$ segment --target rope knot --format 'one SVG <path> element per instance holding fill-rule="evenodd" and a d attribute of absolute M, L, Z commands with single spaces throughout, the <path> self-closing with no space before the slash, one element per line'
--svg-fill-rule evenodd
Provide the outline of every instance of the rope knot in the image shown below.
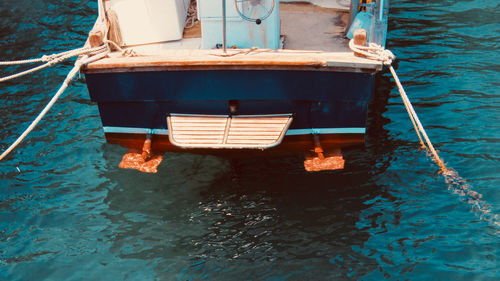
<path fill-rule="evenodd" d="M 138 56 L 138 55 L 135 50 L 131 49 L 126 49 L 122 51 L 121 55 L 125 57 L 133 57 Z"/>
<path fill-rule="evenodd" d="M 383 62 L 383 64 L 387 65 L 391 65 L 393 60 L 397 57 L 389 50 L 385 49 L 384 47 L 374 43 L 370 43 L 368 46 L 356 45 L 353 39 L 349 43 L 349 47 L 353 52 L 358 53 L 366 57 L 366 58 L 375 60 Z"/>
<path fill-rule="evenodd" d="M 44 55 L 41 57 L 41 61 L 44 62 L 48 62 L 53 60 L 58 57 L 56 56 L 58 55 L 53 54 L 51 55 Z"/>

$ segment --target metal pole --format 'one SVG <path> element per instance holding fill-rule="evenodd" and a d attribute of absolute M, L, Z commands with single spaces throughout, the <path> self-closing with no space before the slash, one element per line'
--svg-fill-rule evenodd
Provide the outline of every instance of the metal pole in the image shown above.
<path fill-rule="evenodd" d="M 222 8 L 223 26 L 223 50 L 225 54 L 226 52 L 226 0 L 222 0 Z"/>
<path fill-rule="evenodd" d="M 385 6 L 384 0 L 381 0 L 379 4 L 379 21 L 383 21 L 383 18 Z"/>

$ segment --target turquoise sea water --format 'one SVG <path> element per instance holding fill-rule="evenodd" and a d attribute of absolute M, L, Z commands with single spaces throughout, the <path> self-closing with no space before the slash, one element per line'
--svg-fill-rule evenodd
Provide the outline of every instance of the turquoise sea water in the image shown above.
<path fill-rule="evenodd" d="M 387 73 L 380 77 L 371 111 L 366 147 L 346 151 L 346 170 L 330 173 L 307 174 L 300 169 L 301 159 L 237 160 L 182 154 L 168 154 L 156 174 L 141 174 L 135 171 L 118 169 L 118 164 L 126 149 L 105 143 L 96 105 L 90 102 L 83 79 L 76 81 L 24 143 L 0 164 L 0 280 L 389 280 L 500 280 L 500 229 L 493 215 L 500 214 L 500 5 L 495 1 L 476 0 L 436 1 L 392 1 L 387 46 L 398 56 L 397 71 L 428 133 L 448 166 L 454 168 L 473 190 L 483 195 L 479 201 L 458 192 L 466 183 L 447 184 L 434 163 L 422 152 L 396 89 Z M 35 57 L 82 46 L 95 19 L 96 4 L 92 1 L 3 0 L 0 6 L 0 60 Z M 26 128 L 55 92 L 73 63 L 67 62 L 54 68 L 0 85 L 0 149 L 4 149 Z M 1 76 L 19 71 L 24 67 L 1 67 Z"/>

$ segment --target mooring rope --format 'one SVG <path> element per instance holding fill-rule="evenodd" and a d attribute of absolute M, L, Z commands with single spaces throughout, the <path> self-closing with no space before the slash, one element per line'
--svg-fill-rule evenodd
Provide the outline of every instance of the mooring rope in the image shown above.
<path fill-rule="evenodd" d="M 43 55 L 42 57 L 38 58 L 20 60 L 10 61 L 0 61 L 0 65 L 16 65 L 33 63 L 40 62 L 47 62 L 54 59 L 75 51 L 75 50 L 68 50 L 70 51 L 66 51 L 59 53 L 48 55 Z M 81 48 L 77 49 L 76 50 L 80 50 Z"/>
<path fill-rule="evenodd" d="M 423 149 L 427 149 L 427 148 L 422 138 L 421 133 L 420 127 L 417 124 L 421 122 L 416 120 L 418 117 L 416 113 L 413 114 L 414 111 L 411 103 L 408 98 L 404 89 L 400 82 L 398 77 L 392 66 L 392 62 L 395 58 L 395 56 L 392 52 L 377 44 L 371 43 L 367 46 L 363 46 L 355 45 L 353 39 L 349 43 L 350 48 L 357 53 L 361 54 L 370 59 L 381 61 L 391 69 L 391 73 L 395 80 L 397 85 L 405 107 L 409 115 L 411 121 L 414 127 L 416 133 L 419 139 L 421 145 Z"/>
<path fill-rule="evenodd" d="M 404 104 L 418 137 L 423 148 L 427 148 L 430 152 L 443 173 L 447 171 L 447 169 L 444 163 L 439 156 L 428 136 L 403 87 L 392 65 L 392 61 L 395 59 L 395 55 L 390 51 L 379 45 L 372 43 L 367 46 L 362 46 L 354 44 L 354 38 L 349 43 L 350 49 L 356 53 L 363 55 L 367 58 L 379 61 L 388 66 L 391 73 L 395 81 Z M 424 138 L 425 144 L 422 138 Z"/>
<path fill-rule="evenodd" d="M 189 29 L 195 26 L 195 25 L 198 21 L 197 14 L 197 5 L 196 0 L 192 0 L 188 9 L 187 16 L 185 22 L 185 28 L 188 29 Z"/>
<path fill-rule="evenodd" d="M 379 45 L 371 43 L 367 46 L 362 46 L 354 44 L 354 40 L 350 40 L 349 45 L 350 49 L 354 52 L 362 55 L 367 58 L 379 61 L 388 66 L 398 88 L 401 97 L 419 138 L 422 147 L 430 152 L 434 160 L 438 165 L 442 174 L 449 189 L 463 197 L 471 205 L 473 209 L 479 213 L 481 218 L 489 222 L 496 227 L 500 229 L 500 219 L 498 215 L 491 212 L 491 208 L 481 200 L 482 195 L 477 192 L 472 190 L 470 186 L 466 182 L 454 169 L 447 168 L 435 149 L 417 115 L 392 65 L 392 61 L 395 59 L 395 55 L 390 51 Z M 423 140 L 422 135 L 425 140 Z"/>
<path fill-rule="evenodd" d="M 49 57 L 48 56 L 44 56 L 39 58 L 20 60 L 10 61 L 0 61 L 0 65 L 14 65 L 27 64 L 31 63 L 44 62 L 48 61 Z"/>
<path fill-rule="evenodd" d="M 15 65 L 31 63 L 40 62 L 46 62 L 43 64 L 38 66 L 15 74 L 0 78 L 0 82 L 4 82 L 13 79 L 32 73 L 57 64 L 69 58 L 86 54 L 98 53 L 103 51 L 107 49 L 107 46 L 103 45 L 98 47 L 92 48 L 81 48 L 73 50 L 67 51 L 57 54 L 49 55 L 45 55 L 40 58 L 14 61 L 4 61 L 0 62 L 0 65 Z"/>
<path fill-rule="evenodd" d="M 104 40 L 104 43 L 108 44 L 109 51 L 110 50 L 114 49 L 113 48 L 120 52 L 121 52 L 121 56 L 126 57 L 132 57 L 140 55 L 133 49 L 123 49 L 120 45 L 115 42 L 111 40 Z"/>
<path fill-rule="evenodd" d="M 105 57 L 109 52 L 109 47 L 106 45 L 97 48 L 85 49 L 86 54 L 75 62 L 74 66 L 68 74 L 59 89 L 49 102 L 30 125 L 0 156 L 0 161 L 5 157 L 21 143 L 24 139 L 37 125 L 40 121 L 51 108 L 60 96 L 66 89 L 71 81 L 79 72 L 81 67 L 87 64 Z M 79 49 L 78 53 L 83 54 L 83 49 Z M 92 53 L 94 55 L 89 57 Z"/>

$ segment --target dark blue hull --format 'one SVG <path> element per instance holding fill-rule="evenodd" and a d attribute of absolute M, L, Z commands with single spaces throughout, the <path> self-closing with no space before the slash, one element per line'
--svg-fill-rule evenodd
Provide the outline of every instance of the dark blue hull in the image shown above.
<path fill-rule="evenodd" d="M 278 70 L 188 70 L 174 71 L 156 71 L 93 73 L 87 73 L 86 78 L 91 100 L 97 102 L 105 132 L 108 137 L 117 134 L 141 134 L 149 133 L 165 135 L 167 127 L 166 116 L 171 113 L 223 115 L 231 114 L 229 104 L 237 104 L 237 115 L 251 115 L 293 113 L 294 117 L 286 136 L 311 135 L 312 133 L 333 136 L 356 135 L 355 144 L 359 143 L 365 131 L 368 104 L 373 97 L 374 73 L 352 72 Z M 127 137 L 120 136 L 121 140 Z"/>

